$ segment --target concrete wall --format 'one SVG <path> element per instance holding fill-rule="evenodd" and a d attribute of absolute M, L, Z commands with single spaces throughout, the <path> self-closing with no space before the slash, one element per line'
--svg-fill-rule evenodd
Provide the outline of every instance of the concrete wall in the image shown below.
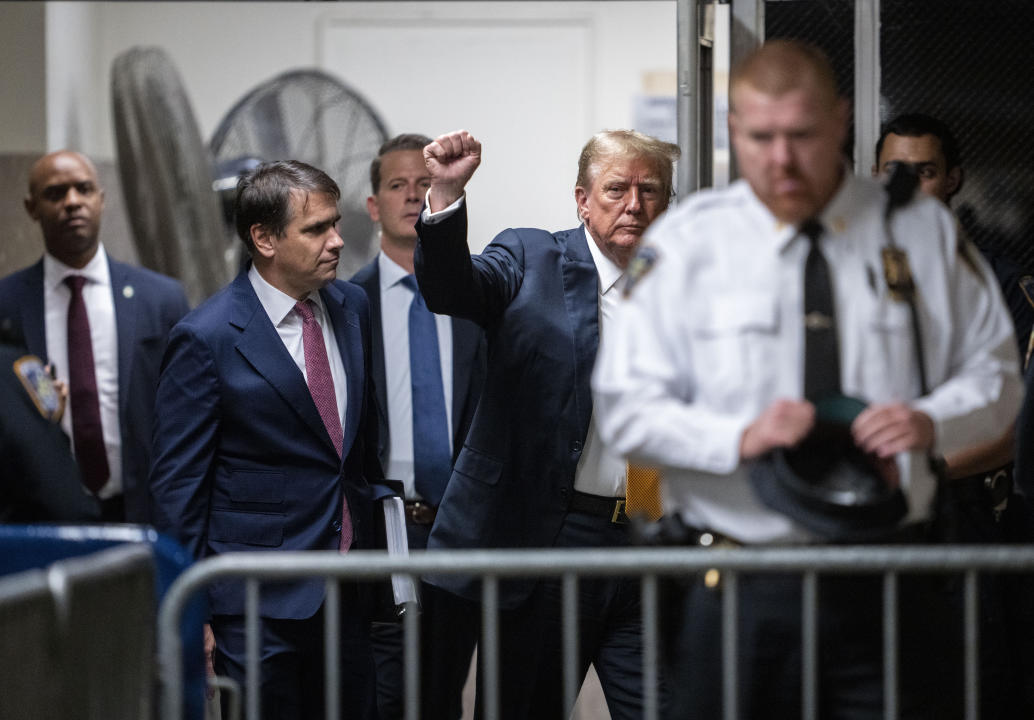
<path fill-rule="evenodd" d="M 382 116 L 390 132 L 421 131 L 432 136 L 462 126 L 486 140 L 485 162 L 471 186 L 471 245 L 477 250 L 505 226 L 541 226 L 559 230 L 576 224 L 573 195 L 575 161 L 581 145 L 598 128 L 632 126 L 634 100 L 647 73 L 675 71 L 675 4 L 669 0 L 654 2 L 477 2 L 193 3 L 186 2 L 88 3 L 95 33 L 93 75 L 83 88 L 94 122 L 80 121 L 83 149 L 99 157 L 114 157 L 108 84 L 111 63 L 118 54 L 135 45 L 158 45 L 165 49 L 177 67 L 194 108 L 203 137 L 208 139 L 230 108 L 254 86 L 288 69 L 316 66 L 330 72 L 360 90 Z M 559 38 L 552 56 L 544 56 L 546 34 Z M 479 35 L 480 44 L 456 39 Z M 491 80 L 506 79 L 504 88 Z"/>
<path fill-rule="evenodd" d="M 0 124 L 0 153 L 39 152 L 46 148 L 46 63 L 44 42 L 46 9 L 44 3 L 10 2 L 0 7 L 0 76 L 0 106 L 3 120 Z"/>

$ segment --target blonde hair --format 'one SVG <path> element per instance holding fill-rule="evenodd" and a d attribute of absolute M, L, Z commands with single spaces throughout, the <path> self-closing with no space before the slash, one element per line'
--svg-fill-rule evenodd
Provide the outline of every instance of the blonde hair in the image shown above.
<path fill-rule="evenodd" d="M 578 163 L 577 187 L 589 188 L 599 172 L 601 165 L 606 161 L 634 158 L 646 161 L 656 170 L 662 183 L 665 196 L 670 196 L 672 189 L 673 164 L 680 156 L 679 146 L 655 138 L 633 130 L 605 130 L 595 134 L 582 149 Z"/>

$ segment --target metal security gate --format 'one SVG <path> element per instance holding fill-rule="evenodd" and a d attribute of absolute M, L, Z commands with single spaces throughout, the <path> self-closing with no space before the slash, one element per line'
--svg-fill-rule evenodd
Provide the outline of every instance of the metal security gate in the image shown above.
<path fill-rule="evenodd" d="M 228 554 L 199 562 L 180 577 L 166 595 L 159 613 L 159 651 L 163 720 L 178 720 L 183 717 L 180 617 L 186 603 L 215 579 L 238 578 L 246 580 L 248 647 L 246 705 L 248 718 L 260 717 L 258 685 L 259 600 L 262 582 L 320 576 L 327 579 L 326 637 L 336 637 L 339 619 L 336 601 L 339 581 L 384 580 L 394 573 L 417 575 L 473 574 L 482 577 L 483 626 L 479 654 L 486 677 L 485 717 L 498 718 L 498 581 L 515 577 L 559 577 L 563 580 L 565 698 L 573 700 L 581 681 L 575 670 L 577 637 L 574 595 L 579 578 L 607 576 L 640 577 L 642 582 L 645 698 L 644 717 L 653 720 L 658 716 L 657 678 L 658 646 L 658 578 L 684 577 L 716 568 L 723 574 L 723 716 L 727 720 L 737 719 L 736 634 L 736 581 L 741 573 L 800 573 L 802 577 L 804 719 L 818 718 L 816 629 L 818 575 L 822 574 L 883 575 L 885 719 L 898 718 L 898 698 L 896 693 L 898 636 L 896 609 L 899 575 L 914 573 L 962 573 L 964 580 L 966 719 L 979 718 L 978 648 L 978 573 L 990 571 L 1034 572 L 1034 547 L 998 546 L 869 546 L 843 547 L 485 551 L 443 551 L 415 553 L 408 558 L 390 558 L 382 552 L 359 551 L 343 556 L 333 553 L 256 552 Z M 412 699 L 419 693 L 418 613 L 406 614 L 406 697 Z M 340 705 L 335 681 L 327 682 L 327 717 L 337 717 Z M 326 642 L 328 680 L 335 678 L 337 642 Z M 407 703 L 407 719 L 417 719 L 417 702 Z"/>
<path fill-rule="evenodd" d="M 1034 225 L 1034 136 L 1028 130 L 1034 107 L 1034 84 L 1029 81 L 1030 43 L 1034 33 L 1034 4 L 1024 0 L 997 0 L 993 2 L 966 0 L 727 0 L 731 7 L 732 62 L 767 38 L 786 37 L 802 39 L 821 47 L 830 57 L 839 78 L 841 94 L 853 101 L 855 126 L 853 156 L 857 174 L 869 175 L 880 125 L 903 113 L 918 112 L 936 116 L 950 127 L 960 143 L 964 181 L 952 205 L 966 234 L 988 255 L 1005 257 L 1025 273 L 1034 273 L 1034 243 L 1029 239 Z M 683 62 L 680 53 L 680 77 L 690 77 Z M 691 144 L 679 138 L 684 153 L 692 151 Z M 688 6 L 698 4 L 698 0 L 678 0 Z M 697 35 L 695 26 L 679 30 Z"/>
<path fill-rule="evenodd" d="M 129 543 L 87 555 L 60 560 L 43 569 L 32 569 L 0 577 L 0 718 L 83 718 L 89 720 L 146 720 L 151 717 L 154 682 L 155 561 L 150 546 Z M 30 551 L 31 542 L 25 543 L 25 551 Z"/>

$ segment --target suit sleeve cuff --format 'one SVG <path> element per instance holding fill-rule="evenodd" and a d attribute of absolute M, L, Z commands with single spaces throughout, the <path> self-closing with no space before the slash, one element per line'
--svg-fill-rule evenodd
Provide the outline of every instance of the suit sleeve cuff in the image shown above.
<path fill-rule="evenodd" d="M 463 207 L 465 195 L 462 196 L 449 206 L 442 210 L 432 213 L 429 210 L 429 195 L 430 189 L 425 196 L 424 207 L 421 214 L 421 221 L 426 225 L 434 224 L 446 220 Z"/>

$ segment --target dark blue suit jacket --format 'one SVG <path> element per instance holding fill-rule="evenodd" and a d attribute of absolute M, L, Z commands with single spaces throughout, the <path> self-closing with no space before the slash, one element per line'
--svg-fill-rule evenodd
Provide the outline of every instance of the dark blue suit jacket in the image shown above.
<path fill-rule="evenodd" d="M 480 256 L 470 256 L 466 240 L 466 208 L 437 224 L 418 223 L 419 240 L 415 257 L 416 273 L 423 297 L 431 311 L 468 318 L 484 328 L 488 344 L 488 368 L 481 400 L 438 513 L 428 548 L 521 548 L 553 546 L 571 500 L 576 468 L 587 434 L 592 408 L 590 381 L 598 345 L 598 276 L 582 227 L 552 234 L 536 229 L 509 229 L 498 235 Z M 479 598 L 477 584 L 467 577 L 436 577 L 435 583 L 471 599 Z M 512 607 L 529 594 L 534 582 L 504 583 L 500 589 L 500 604 Z"/>
<path fill-rule="evenodd" d="M 347 404 L 343 427 L 344 459 L 339 458 L 302 376 L 253 290 L 245 270 L 229 285 L 183 319 L 171 333 L 158 388 L 151 483 L 157 527 L 179 539 L 198 558 L 233 551 L 266 550 L 336 550 L 339 544 L 342 492 L 346 493 L 355 534 L 354 549 L 374 546 L 373 501 L 389 493 L 378 484 L 383 478 L 376 456 L 376 421 L 369 383 L 369 311 L 365 293 L 353 284 L 335 280 L 320 292 L 333 326 L 347 378 Z M 323 580 L 264 585 L 260 610 L 265 617 L 301 619 L 314 615 L 324 600 Z M 238 615 L 244 611 L 243 586 L 229 580 L 209 586 L 210 609 L 213 614 Z"/>
<path fill-rule="evenodd" d="M 176 280 L 149 270 L 108 259 L 117 327 L 118 351 L 119 413 L 122 447 L 122 479 L 127 521 L 145 523 L 151 520 L 147 482 L 150 465 L 151 431 L 155 394 L 161 361 L 170 329 L 190 309 L 182 286 Z M 0 321 L 22 337 L 29 351 L 47 362 L 43 286 L 43 259 L 37 263 L 0 280 Z"/>
<path fill-rule="evenodd" d="M 478 400 L 485 373 L 485 344 L 483 332 L 475 323 L 454 317 L 452 322 L 453 392 L 452 402 L 453 434 L 453 462 L 463 446 Z M 371 326 L 371 371 L 377 400 L 378 414 L 378 456 L 382 466 L 386 468 L 390 445 L 384 347 L 381 314 L 381 301 L 378 262 L 376 258 L 358 271 L 350 280 L 364 289 L 370 302 Z"/>

